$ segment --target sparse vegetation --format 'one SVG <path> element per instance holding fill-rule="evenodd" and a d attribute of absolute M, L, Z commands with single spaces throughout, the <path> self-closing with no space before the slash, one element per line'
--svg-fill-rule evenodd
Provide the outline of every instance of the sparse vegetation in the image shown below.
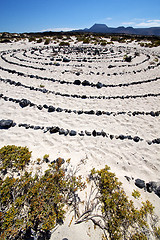
<path fill-rule="evenodd" d="M 8 170 L 16 170 L 14 171 L 23 170 L 25 166 L 25 165 L 29 163 L 31 156 L 31 151 L 30 153 L 27 147 L 22 147 L 20 146 L 18 147 L 14 145 L 9 145 L 2 147 L 0 150 L 0 171 L 4 173 L 7 173 Z"/>
<path fill-rule="evenodd" d="M 76 171 L 71 170 L 70 165 L 70 159 L 66 160 L 59 158 L 51 162 L 49 169 L 39 175 L 25 171 L 22 175 L 17 178 L 5 176 L 0 179 L 0 229 L 0 239 L 15 239 L 19 240 L 32 236 L 33 231 L 36 238 L 49 239 L 51 230 L 58 224 L 62 224 L 65 218 L 65 206 L 72 207 L 77 217 L 76 224 L 90 220 L 97 226 L 103 230 L 103 239 L 126 239 L 130 240 L 137 239 L 151 239 L 153 236 L 156 240 L 160 238 L 160 228 L 156 227 L 157 220 L 153 213 L 154 208 L 149 201 L 143 202 L 140 209 L 135 208 L 133 202 L 129 200 L 124 191 L 121 183 L 110 170 L 108 166 L 103 169 L 97 171 L 93 168 L 87 180 L 87 184 L 91 186 L 91 191 L 88 200 L 81 202 L 85 209 L 84 213 L 80 214 L 79 199 L 77 192 L 85 189 L 85 184 L 82 180 L 81 176 L 76 177 Z M 29 161 L 31 154 L 27 148 L 13 146 L 6 146 L 0 149 L 0 159 L 2 163 L 7 163 L 4 168 L 8 167 L 8 160 L 10 164 L 19 163 L 21 168 L 20 159 L 23 159 L 25 164 Z M 134 189 L 132 196 L 136 198 L 140 198 L 140 193 Z M 43 160 L 49 158 L 49 154 L 44 154 Z M 42 163 L 40 158 L 36 160 L 38 164 Z"/>
<path fill-rule="evenodd" d="M 133 57 L 125 55 L 123 58 L 123 60 L 127 62 L 131 62 L 132 58 Z"/>
<path fill-rule="evenodd" d="M 32 173 L 25 172 L 21 177 L 17 178 L 11 178 L 7 177 L 0 181 L 0 197 L 1 201 L 0 222 L 0 239 L 25 239 L 26 236 L 31 237 L 31 232 L 35 232 L 35 237 L 44 237 L 44 239 L 48 239 L 50 235 L 49 231 L 55 227 L 58 223 L 63 223 L 65 211 L 64 208 L 65 204 L 72 204 L 77 198 L 76 191 L 84 189 L 85 185 L 81 180 L 81 176 L 77 177 L 71 172 L 66 172 L 66 168 L 69 164 L 63 168 L 64 159 L 59 158 L 51 164 L 49 169 L 41 176 L 37 175 L 32 176 Z"/>
<path fill-rule="evenodd" d="M 132 195 L 134 198 L 139 199 L 141 195 L 139 191 L 137 190 L 133 190 Z"/>
<path fill-rule="evenodd" d="M 63 41 L 59 43 L 59 46 L 70 46 L 69 42 L 68 42 Z"/>
<path fill-rule="evenodd" d="M 44 45 L 47 45 L 52 41 L 48 38 L 47 38 L 44 43 Z"/>
<path fill-rule="evenodd" d="M 31 37 L 27 40 L 29 40 L 29 42 L 35 42 L 36 40 L 36 38 L 35 37 Z"/>
<path fill-rule="evenodd" d="M 43 42 L 42 38 L 39 38 L 37 41 L 37 43 L 39 43 Z"/>
<path fill-rule="evenodd" d="M 97 171 L 94 169 L 92 170 L 89 178 L 91 183 L 93 184 L 91 188 L 91 192 L 85 207 L 85 210 L 78 219 L 76 224 L 90 220 L 96 225 L 100 227 L 103 231 L 104 235 L 104 239 L 142 239 L 151 239 L 153 236 L 160 237 L 159 232 L 159 228 L 157 228 L 155 223 L 156 219 L 154 216 L 153 211 L 154 207 L 152 205 L 149 201 L 144 202 L 139 210 L 135 208 L 133 202 L 129 200 L 124 191 L 122 187 L 122 183 L 118 181 L 114 174 L 110 172 L 110 169 L 107 165 L 104 169 Z"/>

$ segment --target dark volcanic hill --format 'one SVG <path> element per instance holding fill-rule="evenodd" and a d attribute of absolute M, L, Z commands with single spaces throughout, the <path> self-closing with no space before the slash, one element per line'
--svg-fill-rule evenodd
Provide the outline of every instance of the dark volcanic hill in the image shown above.
<path fill-rule="evenodd" d="M 160 27 L 143 28 L 139 28 L 127 27 L 121 26 L 116 28 L 108 27 L 107 25 L 103 24 L 94 24 L 91 28 L 87 28 L 79 30 L 77 31 L 85 32 L 102 33 L 111 33 L 124 34 L 128 34 L 145 35 L 151 35 L 160 36 Z"/>

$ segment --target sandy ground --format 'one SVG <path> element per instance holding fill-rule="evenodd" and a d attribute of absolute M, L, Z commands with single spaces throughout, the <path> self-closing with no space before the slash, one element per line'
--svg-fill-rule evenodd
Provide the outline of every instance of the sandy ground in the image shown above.
<path fill-rule="evenodd" d="M 7 62 L 0 57 L 0 78 L 3 79 L 10 79 L 28 86 L 32 86 L 39 89 L 41 84 L 48 90 L 53 92 L 45 94 L 39 91 L 32 91 L 28 88 L 21 86 L 14 86 L 0 80 L 0 93 L 7 97 L 21 99 L 25 98 L 38 105 L 50 105 L 64 109 L 90 111 L 88 110 L 111 112 L 115 112 L 110 115 L 94 115 L 59 112 L 55 112 L 49 113 L 44 107 L 41 111 L 35 106 L 21 108 L 16 102 L 0 100 L 0 119 L 12 119 L 17 125 L 7 130 L 0 129 L 0 147 L 11 144 L 29 147 L 32 152 L 32 159 L 41 158 L 46 154 L 49 154 L 51 160 L 61 157 L 65 159 L 71 158 L 71 165 L 75 168 L 83 159 L 83 163 L 80 167 L 79 173 L 85 178 L 93 167 L 100 169 L 107 164 L 123 184 L 123 186 L 128 196 L 139 206 L 139 202 L 133 199 L 132 194 L 133 189 L 139 190 L 141 194 L 141 200 L 150 200 L 155 207 L 156 214 L 160 217 L 160 213 L 159 209 L 160 199 L 155 193 L 149 193 L 137 188 L 133 182 L 137 177 L 146 181 L 160 181 L 160 144 L 148 144 L 147 140 L 152 140 L 160 137 L 160 116 L 154 117 L 149 114 L 139 115 L 134 116 L 128 112 L 140 111 L 141 112 L 160 111 L 160 96 L 154 96 L 130 98 L 120 98 L 114 99 L 113 96 L 133 96 L 149 94 L 160 94 L 160 80 L 155 81 L 145 82 L 147 80 L 158 78 L 160 77 L 160 66 L 148 69 L 148 66 L 156 66 L 155 57 L 160 63 L 160 48 L 141 48 L 135 43 L 110 45 L 103 49 L 103 54 L 92 56 L 84 52 L 76 54 L 72 51 L 68 53 L 62 51 L 57 53 L 54 62 L 50 60 L 53 55 L 53 50 L 54 44 L 50 44 L 48 49 L 42 44 L 36 44 L 24 42 L 7 44 L 0 44 L 1 57 L 5 53 L 4 57 L 9 61 Z M 101 231 L 97 229 L 94 232 L 92 223 L 84 223 L 80 225 L 74 225 L 74 220 L 70 225 L 73 213 L 68 211 L 65 223 L 54 230 L 51 239 L 60 240 L 67 238 L 68 240 L 97 239 L 101 239 Z M 17 127 L 19 123 L 24 123 L 36 126 L 46 127 L 57 126 L 61 128 L 77 131 L 77 136 L 72 136 L 46 133 L 42 130 L 26 129 L 22 127 Z M 115 84 L 115 85 L 142 81 L 142 84 L 138 84 L 125 86 L 109 87 L 98 89 L 96 87 L 77 85 L 72 84 L 77 79 L 81 81 L 87 80 L 91 83 Z M 69 97 L 65 97 L 54 94 L 56 91 L 62 94 L 94 96 L 110 96 L 110 99 L 86 99 Z M 80 136 L 79 133 L 86 130 L 91 132 L 94 130 L 99 131 L 103 130 L 107 133 L 109 137 L 96 136 Z M 121 135 L 139 136 L 143 141 L 136 142 L 128 139 L 120 140 L 115 137 Z M 70 63 L 59 62 L 60 66 L 50 65 L 45 65 L 45 63 L 54 63 L 59 57 L 65 57 L 71 59 Z M 52 82 L 45 79 L 37 79 L 34 75 L 59 80 L 64 80 L 71 83 L 71 84 L 61 84 L 58 82 Z M 123 56 L 127 54 L 134 57 L 135 51 L 141 54 L 134 58 L 130 64 L 123 61 Z M 9 69 L 24 73 L 22 77 L 3 69 Z M 128 176 L 132 179 L 129 183 L 124 176 Z M 123 111 L 127 114 L 116 114 Z M 110 139 L 110 135 L 114 135 L 114 139 Z M 77 60 L 82 60 L 86 58 L 87 62 Z M 108 68 L 109 65 L 113 65 L 113 68 Z M 151 59 L 146 59 L 148 54 Z M 40 170 L 44 171 L 45 165 Z M 90 45 L 82 45 L 86 48 Z M 38 68 L 44 68 L 45 70 L 41 70 Z M 33 78 L 28 77 L 33 74 Z M 109 51 L 112 48 L 114 52 Z M 79 76 L 75 75 L 79 72 Z M 96 59 L 90 59 L 96 57 Z"/>

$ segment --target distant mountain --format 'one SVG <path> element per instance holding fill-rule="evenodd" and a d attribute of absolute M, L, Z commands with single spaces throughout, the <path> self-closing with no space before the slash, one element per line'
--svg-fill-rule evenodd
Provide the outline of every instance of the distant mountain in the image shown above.
<path fill-rule="evenodd" d="M 107 25 L 103 24 L 95 24 L 90 28 L 88 30 L 88 28 L 77 30 L 74 31 L 86 32 L 101 33 L 111 33 L 124 34 L 128 34 L 145 35 L 151 35 L 160 36 L 160 27 L 143 28 L 139 28 L 127 27 L 121 26 L 116 28 L 108 27 Z"/>

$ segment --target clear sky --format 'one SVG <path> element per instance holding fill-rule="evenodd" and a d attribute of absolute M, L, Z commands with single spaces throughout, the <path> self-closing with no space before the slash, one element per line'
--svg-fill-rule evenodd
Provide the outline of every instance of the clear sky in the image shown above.
<path fill-rule="evenodd" d="M 95 23 L 103 23 L 110 27 L 126 26 L 139 27 L 160 27 L 160 0 L 0 0 L 0 32 L 25 32 L 44 31 L 48 30 L 55 31 L 67 30 L 85 28 L 89 28 Z"/>

